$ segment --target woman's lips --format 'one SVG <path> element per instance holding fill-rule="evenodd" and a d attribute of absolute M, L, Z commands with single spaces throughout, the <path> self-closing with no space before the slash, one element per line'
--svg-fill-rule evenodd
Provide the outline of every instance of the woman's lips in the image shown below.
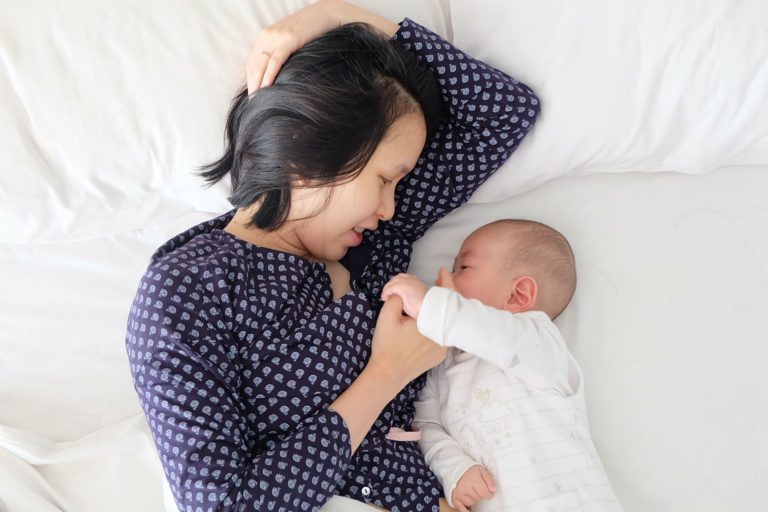
<path fill-rule="evenodd" d="M 350 238 L 351 240 L 350 247 L 354 247 L 359 245 L 362 241 L 363 237 L 363 233 L 358 233 L 355 229 L 351 229 L 349 233 L 350 233 Z"/>

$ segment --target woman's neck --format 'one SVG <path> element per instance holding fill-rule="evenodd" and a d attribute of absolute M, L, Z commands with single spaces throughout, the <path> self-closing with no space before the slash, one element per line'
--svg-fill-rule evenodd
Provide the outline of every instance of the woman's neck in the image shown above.
<path fill-rule="evenodd" d="M 325 261 L 314 257 L 299 243 L 294 231 L 290 227 L 290 223 L 275 231 L 268 231 L 248 225 L 251 215 L 244 209 L 238 209 L 234 216 L 224 228 L 225 231 L 247 242 L 257 246 L 297 255 L 311 261 L 324 264 L 330 280 L 333 293 L 333 299 L 336 300 L 351 290 L 349 271 L 339 261 Z"/>
<path fill-rule="evenodd" d="M 257 246 L 297 255 L 308 260 L 318 262 L 319 260 L 311 255 L 300 243 L 295 235 L 295 231 L 290 228 L 290 223 L 286 223 L 280 228 L 274 231 L 267 231 L 257 227 L 249 225 L 252 214 L 247 208 L 240 208 L 236 212 L 232 219 L 224 228 L 225 231 L 247 242 Z"/>

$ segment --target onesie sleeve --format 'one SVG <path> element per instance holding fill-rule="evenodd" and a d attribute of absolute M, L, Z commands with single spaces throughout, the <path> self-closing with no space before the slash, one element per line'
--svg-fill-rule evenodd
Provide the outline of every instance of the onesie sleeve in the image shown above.
<path fill-rule="evenodd" d="M 541 384 L 554 382 L 555 377 L 569 372 L 570 355 L 559 331 L 546 314 L 540 311 L 533 311 L 515 314 L 488 306 L 475 299 L 468 299 L 452 289 L 434 286 L 426 293 L 417 321 L 419 331 L 440 345 L 458 348 L 476 356 L 500 368 L 515 368 L 520 371 L 524 371 L 528 378 Z"/>
<path fill-rule="evenodd" d="M 432 369 L 428 374 L 426 384 L 415 403 L 415 413 L 413 425 L 421 430 L 422 435 L 418 443 L 428 464 L 440 481 L 447 501 L 453 508 L 452 494 L 459 480 L 467 470 L 473 466 L 482 464 L 468 456 L 455 439 L 442 427 L 440 398 L 437 389 L 437 380 L 440 379 L 439 367 Z"/>
<path fill-rule="evenodd" d="M 145 276 L 133 304 L 129 318 L 126 345 L 135 387 L 177 504 L 181 511 L 234 511 L 251 510 L 272 511 L 317 510 L 332 496 L 351 459 L 350 439 L 348 429 L 341 416 L 331 409 L 321 408 L 304 418 L 299 426 L 266 445 L 259 446 L 248 429 L 248 413 L 239 394 L 241 374 L 237 347 L 227 329 L 235 319 L 228 316 L 232 310 L 227 303 L 227 290 L 210 281 L 197 289 L 204 298 L 200 304 L 186 303 L 163 286 L 172 276 L 167 272 L 150 269 Z M 264 424 L 263 429 L 280 427 Z"/>
<path fill-rule="evenodd" d="M 396 191 L 396 211 L 388 226 L 411 242 L 423 235 L 427 228 L 442 217 L 468 200 L 472 193 L 505 162 L 531 128 L 540 110 L 539 100 L 529 88 L 503 72 L 471 57 L 428 29 L 406 18 L 392 40 L 413 54 L 432 71 L 436 79 L 447 115 L 442 124 L 427 142 L 414 170 L 401 181 Z"/>

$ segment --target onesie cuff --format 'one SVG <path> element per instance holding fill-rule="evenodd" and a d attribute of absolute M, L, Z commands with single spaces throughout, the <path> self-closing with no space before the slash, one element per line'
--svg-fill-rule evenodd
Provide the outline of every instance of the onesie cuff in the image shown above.
<path fill-rule="evenodd" d="M 440 345 L 446 346 L 443 334 L 444 330 L 446 309 L 446 303 L 450 294 L 454 293 L 452 289 L 437 286 L 433 286 L 428 291 L 423 300 L 420 312 L 417 319 L 417 327 L 420 333 Z"/>

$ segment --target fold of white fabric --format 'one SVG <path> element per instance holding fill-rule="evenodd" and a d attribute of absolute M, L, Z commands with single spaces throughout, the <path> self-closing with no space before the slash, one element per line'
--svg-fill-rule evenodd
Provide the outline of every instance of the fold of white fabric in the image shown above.
<path fill-rule="evenodd" d="M 143 415 L 134 415 L 75 440 L 63 442 L 57 442 L 26 430 L 0 425 L 0 491 L 0 509 L 9 512 L 26 512 L 71 511 L 84 512 L 103 510 L 104 503 L 111 503 L 110 510 L 157 510 L 157 503 L 162 501 L 164 477 Z"/>

